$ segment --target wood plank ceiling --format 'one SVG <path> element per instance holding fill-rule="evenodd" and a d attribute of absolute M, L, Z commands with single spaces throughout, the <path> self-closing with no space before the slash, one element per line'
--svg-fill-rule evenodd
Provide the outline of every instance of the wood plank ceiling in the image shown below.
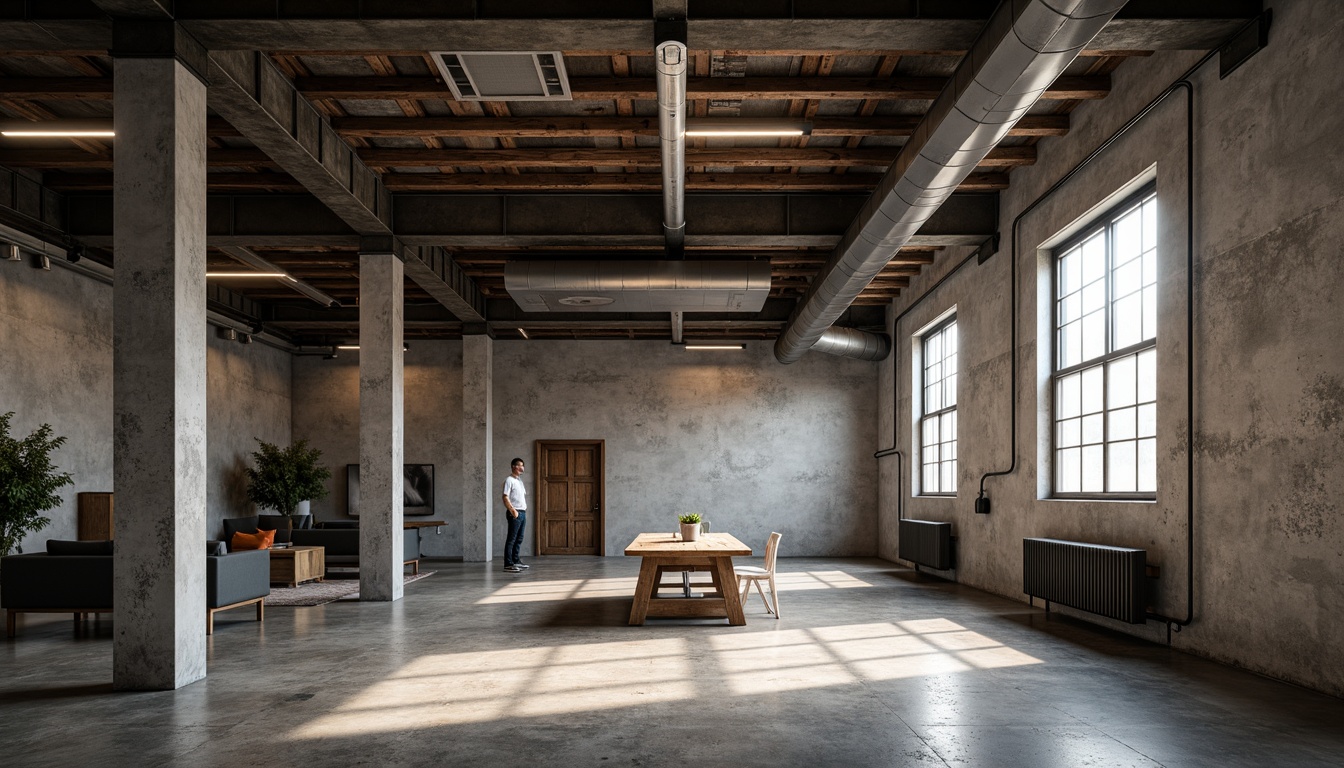
<path fill-rule="evenodd" d="M 456 101 L 424 50 L 271 51 L 269 57 L 393 193 L 658 194 L 660 174 L 652 50 L 566 50 L 563 54 L 573 101 Z M 773 118 L 811 121 L 811 135 L 794 138 L 689 138 L 687 189 L 691 193 L 767 193 L 864 194 L 870 192 L 957 65 L 962 52 L 942 50 L 708 50 L 691 48 L 688 96 L 691 118 Z M 5 118 L 35 121 L 112 117 L 112 60 L 104 50 L 10 51 L 0 53 L 0 112 Z M 1035 163 L 1040 139 L 1065 135 L 1077 106 L 1109 95 L 1111 74 L 1130 57 L 1149 55 L 1147 50 L 1086 50 L 958 191 L 991 192 L 1008 188 L 1014 169 Z M 94 138 L 0 143 L 0 165 L 39 173 L 45 187 L 72 195 L 106 193 L 112 188 L 113 142 Z M 212 115 L 207 126 L 210 193 L 276 195 L 303 193 L 303 187 L 222 118 Z M 351 337 L 357 327 L 352 313 L 321 309 L 278 281 L 238 280 L 220 284 L 268 310 L 267 327 L 301 344 L 328 344 Z M 660 247 L 593 244 L 555 246 L 446 247 L 455 262 L 476 282 L 487 301 L 504 300 L 503 264 L 513 258 L 657 258 Z M 358 298 L 358 258 L 354 245 L 282 245 L 257 241 L 253 252 L 351 308 Z M 687 259 L 768 259 L 772 266 L 771 298 L 796 301 L 830 253 L 830 245 L 724 247 L 687 245 Z M 669 338 L 668 318 L 511 318 L 501 336 L 529 329 L 531 338 Z M 887 305 L 937 254 L 939 246 L 905 247 L 860 297 L 855 307 Z M 776 310 L 757 317 L 687 320 L 687 338 L 772 338 L 780 332 L 790 304 L 776 301 Z M 424 290 L 407 281 L 408 338 L 452 338 L 462 329 Z M 211 248 L 211 269 L 247 270 L 223 251 Z"/>

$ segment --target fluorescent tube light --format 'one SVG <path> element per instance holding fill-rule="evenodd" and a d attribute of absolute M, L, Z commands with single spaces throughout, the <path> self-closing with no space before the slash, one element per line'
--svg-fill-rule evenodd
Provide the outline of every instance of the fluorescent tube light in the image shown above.
<path fill-rule="evenodd" d="M 732 120 L 722 119 L 688 119 L 685 135 L 689 137 L 796 137 L 810 135 L 813 125 L 809 122 L 795 122 L 764 119 L 755 120 L 751 119 Z"/>
<path fill-rule="evenodd" d="M 690 350 L 741 350 L 745 349 L 745 344 L 728 345 L 716 344 L 685 344 L 683 349 Z"/>
<path fill-rule="evenodd" d="M 7 120 L 0 123 L 0 135 L 12 138 L 110 138 L 115 136 L 112 121 L 108 119 L 60 119 L 43 121 L 23 121 Z"/>
<path fill-rule="evenodd" d="M 207 272 L 205 277 L 210 278 L 289 278 L 288 274 L 281 272 Z"/>
<path fill-rule="evenodd" d="M 0 135 L 13 138 L 56 138 L 60 137 L 79 138 L 110 138 L 115 136 L 114 131 L 85 131 L 39 130 L 2 130 Z"/>

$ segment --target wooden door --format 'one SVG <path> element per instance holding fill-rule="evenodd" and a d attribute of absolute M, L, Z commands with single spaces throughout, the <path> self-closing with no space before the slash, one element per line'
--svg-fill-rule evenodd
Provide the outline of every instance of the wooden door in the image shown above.
<path fill-rule="evenodd" d="M 535 528 L 538 555 L 604 555 L 604 440 L 575 441 L 562 440 L 558 441 L 538 441 L 536 465 L 538 498 Z"/>

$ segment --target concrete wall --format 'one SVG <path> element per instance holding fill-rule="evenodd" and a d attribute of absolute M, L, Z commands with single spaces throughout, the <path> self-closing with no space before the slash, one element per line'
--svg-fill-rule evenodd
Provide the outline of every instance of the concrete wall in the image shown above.
<path fill-rule="evenodd" d="M 496 484 L 502 484 L 511 457 L 523 456 L 529 464 L 528 487 L 535 498 L 535 441 L 541 439 L 597 439 L 606 440 L 606 553 L 617 556 L 637 532 L 671 530 L 676 511 L 702 511 L 716 526 L 759 548 L 772 529 L 784 533 L 784 555 L 874 555 L 876 465 L 871 457 L 875 428 L 875 364 L 813 354 L 789 367 L 774 362 L 768 343 L 752 343 L 745 352 L 692 353 L 656 342 L 494 342 L 494 460 Z M 406 460 L 436 463 L 437 517 L 451 522 L 440 535 L 425 531 L 424 552 L 437 555 L 460 556 L 460 436 L 461 345 L 455 342 L 413 342 L 406 358 Z M 324 450 L 333 467 L 357 460 L 357 358 L 344 356 L 333 361 L 303 357 L 295 362 L 294 433 Z M 343 516 L 345 498 L 344 472 L 335 479 L 332 497 L 313 507 L 321 520 Z M 502 546 L 506 525 L 495 493 L 495 543 Z M 535 537 L 531 525 L 523 552 L 531 554 Z"/>
<path fill-rule="evenodd" d="M 956 305 L 961 329 L 959 496 L 955 500 L 909 497 L 909 460 L 903 470 L 908 517 L 952 521 L 960 539 L 957 581 L 1018 599 L 1021 595 L 1021 538 L 1038 535 L 1144 548 L 1162 569 L 1154 608 L 1177 618 L 1186 614 L 1186 272 L 1185 115 L 1183 94 L 1168 101 L 1085 171 L 1022 220 L 1017 252 L 1020 337 L 1017 463 L 1015 474 L 987 481 L 995 512 L 986 517 L 972 514 L 979 475 L 1009 465 L 1009 268 L 1014 254 L 1007 240 L 1020 212 L 1198 59 L 1198 54 L 1171 54 L 1129 61 L 1116 73 L 1111 97 L 1076 110 L 1070 135 L 1041 141 L 1040 164 L 1015 171 L 1002 200 L 1003 249 L 984 266 L 972 262 L 906 316 L 897 330 L 900 444 L 910 450 L 911 334 L 939 312 Z M 1333 300 L 1344 291 L 1344 184 L 1338 171 L 1344 116 L 1337 97 L 1344 65 L 1332 49 L 1344 29 L 1334 3 L 1276 1 L 1270 47 L 1221 82 L 1216 59 L 1195 74 L 1195 424 L 1194 624 L 1174 638 L 1181 648 L 1339 695 L 1344 688 L 1344 518 L 1328 483 L 1344 475 L 1344 322 Z M 1129 181 L 1155 175 L 1159 199 L 1159 491 L 1156 503 L 1051 501 L 1048 495 L 1048 336 L 1038 337 L 1048 319 L 1049 259 L 1038 247 L 1083 218 Z M 894 457 L 883 468 L 880 553 L 896 557 Z M 893 308 L 899 313 L 957 261 L 949 253 Z M 885 429 L 892 415 L 892 362 L 884 363 L 882 406 Z M 1115 628 L 1164 640 L 1162 624 Z"/>
<path fill-rule="evenodd" d="M 422 553 L 432 556 L 461 556 L 461 492 L 461 342 L 415 342 L 409 343 L 404 365 L 405 439 L 404 458 L 407 463 L 435 465 L 435 518 L 450 522 L 450 526 L 422 531 Z M 347 520 L 347 465 L 359 463 L 359 357 L 357 351 L 342 351 L 334 361 L 316 357 L 294 358 L 292 415 L 295 439 L 305 439 L 324 452 L 323 461 L 332 471 L 328 497 L 311 504 L 317 520 Z"/>
<path fill-rule="evenodd" d="M 112 294 L 109 286 L 55 265 L 50 272 L 34 269 L 27 263 L 0 261 L 0 413 L 14 411 L 10 434 L 22 438 L 44 423 L 52 424 L 54 435 L 68 437 L 67 444 L 52 456 L 59 471 L 70 472 L 75 483 L 60 490 L 62 505 L 44 514 L 52 520 L 49 526 L 24 538 L 23 551 L 43 551 L 47 538 L 75 539 L 77 534 L 76 493 L 112 490 Z"/>
<path fill-rule="evenodd" d="M 53 523 L 23 541 L 25 551 L 42 550 L 48 538 L 73 539 L 77 537 L 76 494 L 82 491 L 112 491 L 112 287 L 56 265 L 50 272 L 30 268 L 26 263 L 0 262 L 0 413 L 14 410 L 13 433 L 24 436 L 43 423 L 51 423 L 56 434 L 70 438 L 54 459 L 60 470 L 72 473 L 75 484 L 62 490 L 63 505 L 47 514 Z M 207 341 L 208 464 L 207 469 L 207 536 L 222 534 L 221 518 L 251 513 L 241 469 L 254 446 L 253 436 L 284 443 L 289 440 L 290 355 L 259 343 L 246 346 L 217 339 L 212 334 Z"/>
<path fill-rule="evenodd" d="M 252 465 L 251 454 L 258 449 L 256 438 L 283 446 L 290 443 L 290 391 L 292 358 L 289 353 L 258 343 L 247 345 L 217 338 L 212 331 L 207 346 L 207 446 L 209 462 L 207 494 L 207 536 L 223 536 L 222 518 L 251 515 L 258 512 L 247 498 L 245 469 Z"/>
<path fill-rule="evenodd" d="M 494 449 L 497 484 L 501 484 L 512 456 L 528 459 L 528 492 L 536 494 L 535 440 L 602 439 L 606 441 L 606 554 L 618 556 L 639 531 L 672 531 L 677 512 L 699 511 L 712 521 L 714 530 L 730 532 L 760 552 L 771 530 L 784 534 L 780 555 L 875 555 L 876 464 L 871 457 L 877 407 L 866 399 L 875 394 L 877 364 L 812 353 L 788 367 L 775 362 L 768 342 L 750 343 L 744 352 L 687 351 L 660 342 L 547 342 L 499 341 L 495 343 Z M 503 544 L 506 522 L 496 509 L 495 538 Z M 532 551 L 535 531 L 529 531 L 524 552 Z"/>

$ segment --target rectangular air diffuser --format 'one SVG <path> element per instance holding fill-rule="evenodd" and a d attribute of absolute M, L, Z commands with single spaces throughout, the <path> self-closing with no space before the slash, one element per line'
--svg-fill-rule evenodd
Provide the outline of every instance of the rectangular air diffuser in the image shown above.
<path fill-rule="evenodd" d="M 561 51 L 528 52 L 440 52 L 431 53 L 441 74 L 458 101 L 572 100 Z"/>

